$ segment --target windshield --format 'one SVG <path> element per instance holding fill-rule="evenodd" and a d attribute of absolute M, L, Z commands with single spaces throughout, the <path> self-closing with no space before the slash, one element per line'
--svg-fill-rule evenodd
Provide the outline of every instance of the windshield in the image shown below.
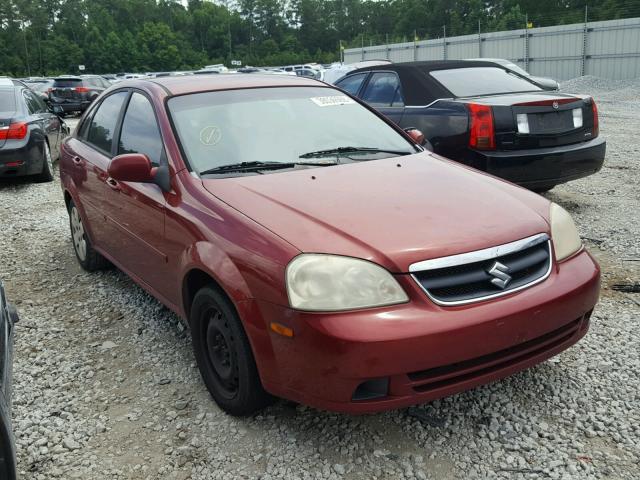
<path fill-rule="evenodd" d="M 470 67 L 466 68 L 433 71 L 429 74 L 457 97 L 466 97 L 507 93 L 538 91 L 543 89 L 521 77 L 508 72 L 501 68 L 495 67 Z"/>
<path fill-rule="evenodd" d="M 301 156 L 314 152 L 334 150 L 342 147 L 373 148 L 377 152 L 355 152 L 353 157 L 358 161 L 395 156 L 390 152 L 378 152 L 382 150 L 416 153 L 416 149 L 402 136 L 374 114 L 337 90 L 323 87 L 284 87 L 280 88 L 260 88 L 199 93 L 175 97 L 169 100 L 168 107 L 184 152 L 193 170 L 199 173 L 226 165 L 255 162 L 302 163 Z M 334 160 L 339 153 L 326 154 Z"/>

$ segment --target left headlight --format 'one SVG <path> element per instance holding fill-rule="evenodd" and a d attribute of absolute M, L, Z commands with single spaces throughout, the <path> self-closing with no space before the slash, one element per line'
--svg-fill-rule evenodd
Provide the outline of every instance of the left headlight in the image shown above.
<path fill-rule="evenodd" d="M 292 260 L 286 270 L 286 282 L 290 306 L 296 309 L 311 311 L 339 311 L 389 305 L 407 302 L 408 298 L 405 292 L 389 272 L 380 266 L 368 261 L 349 257 L 324 254 L 302 254 Z"/>
<path fill-rule="evenodd" d="M 559 262 L 569 257 L 582 248 L 582 242 L 574 222 L 571 216 L 565 209 L 554 203 L 551 203 L 550 210 L 551 234 L 555 252 L 556 260 Z"/>

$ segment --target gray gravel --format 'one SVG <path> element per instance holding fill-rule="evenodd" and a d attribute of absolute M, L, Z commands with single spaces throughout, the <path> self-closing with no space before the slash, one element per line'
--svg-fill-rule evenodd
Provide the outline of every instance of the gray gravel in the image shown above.
<path fill-rule="evenodd" d="M 21 315 L 16 341 L 14 415 L 21 478 L 26 479 L 268 479 L 449 479 L 498 478 L 521 479 L 636 479 L 640 477 L 640 295 L 613 291 L 613 284 L 638 282 L 640 268 L 639 223 L 640 185 L 640 83 L 603 81 L 587 77 L 563 84 L 563 90 L 594 94 L 599 101 L 602 133 L 608 140 L 607 161 L 600 174 L 553 189 L 547 196 L 572 211 L 585 241 L 600 261 L 604 271 L 602 299 L 594 314 L 591 332 L 575 347 L 546 363 L 499 382 L 415 408 L 362 417 L 342 416 L 281 402 L 251 419 L 236 419 L 223 414 L 211 400 L 199 377 L 185 328 L 174 315 L 116 270 L 89 275 L 79 268 L 73 255 L 59 183 L 0 182 L 0 274 Z"/>

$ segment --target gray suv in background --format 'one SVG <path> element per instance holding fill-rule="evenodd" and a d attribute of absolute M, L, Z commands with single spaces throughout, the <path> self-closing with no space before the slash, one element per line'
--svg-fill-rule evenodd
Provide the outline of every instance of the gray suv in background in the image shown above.
<path fill-rule="evenodd" d="M 54 82 L 49 94 L 49 101 L 53 107 L 59 107 L 54 111 L 64 113 L 77 112 L 82 113 L 103 91 L 111 86 L 110 82 L 98 75 L 82 75 L 80 76 L 65 76 L 54 78 Z"/>

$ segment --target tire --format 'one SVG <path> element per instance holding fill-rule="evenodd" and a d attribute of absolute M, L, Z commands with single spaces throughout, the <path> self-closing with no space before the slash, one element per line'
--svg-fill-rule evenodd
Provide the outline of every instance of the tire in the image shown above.
<path fill-rule="evenodd" d="M 42 173 L 38 174 L 36 178 L 38 182 L 42 183 L 49 182 L 53 181 L 53 161 L 50 149 L 47 141 L 45 139 L 43 150 L 43 164 Z"/>
<path fill-rule="evenodd" d="M 69 203 L 68 210 L 70 222 L 71 236 L 75 254 L 78 262 L 84 270 L 91 272 L 108 268 L 110 265 L 109 261 L 106 259 L 92 247 L 90 240 L 86 234 L 82 220 L 78 210 L 72 199 Z"/>
<path fill-rule="evenodd" d="M 192 339 L 194 352 L 203 381 L 217 404 L 226 412 L 235 416 L 245 416 L 256 412 L 273 402 L 273 397 L 263 389 L 258 373 L 251 347 L 235 309 L 228 299 L 213 285 L 203 287 L 197 292 L 192 303 L 190 318 Z"/>

